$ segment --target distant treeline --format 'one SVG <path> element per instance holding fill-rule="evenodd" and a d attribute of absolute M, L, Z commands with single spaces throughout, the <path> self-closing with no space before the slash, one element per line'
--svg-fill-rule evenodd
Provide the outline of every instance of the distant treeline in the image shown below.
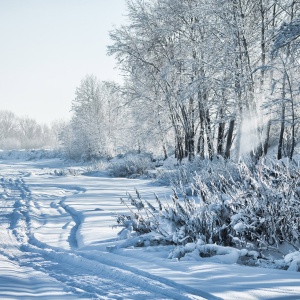
<path fill-rule="evenodd" d="M 62 127 L 62 122 L 57 121 L 50 125 L 44 124 L 40 124 L 35 120 L 31 118 L 27 117 L 18 117 L 13 113 L 9 111 L 0 111 L 0 149 L 6 150 L 17 149 L 37 149 L 49 147 L 54 148 L 59 145 L 58 138 L 59 133 Z"/>

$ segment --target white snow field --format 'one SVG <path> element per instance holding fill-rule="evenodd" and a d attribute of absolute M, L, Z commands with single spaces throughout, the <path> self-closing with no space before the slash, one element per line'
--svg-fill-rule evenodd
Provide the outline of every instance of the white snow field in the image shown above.
<path fill-rule="evenodd" d="M 65 168 L 64 161 L 57 159 L 47 159 L 25 161 L 14 159 L 0 160 L 0 299 L 229 299 L 300 299 L 300 273 L 280 270 L 242 266 L 214 258 L 204 258 L 198 261 L 176 261 L 167 258 L 171 246 L 131 247 L 127 248 L 117 247 L 125 242 L 116 239 L 120 228 L 111 228 L 115 223 L 114 213 L 127 211 L 120 202 L 120 197 L 126 197 L 126 192 L 133 192 L 136 187 L 145 199 L 154 199 L 153 192 L 157 193 L 161 199 L 168 198 L 169 188 L 157 186 L 146 180 L 111 178 L 103 174 L 70 176 L 60 176 L 52 175 L 55 169 Z"/>

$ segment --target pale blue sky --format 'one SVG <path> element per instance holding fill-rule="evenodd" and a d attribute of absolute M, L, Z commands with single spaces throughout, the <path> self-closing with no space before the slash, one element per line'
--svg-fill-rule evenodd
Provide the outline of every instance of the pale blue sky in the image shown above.
<path fill-rule="evenodd" d="M 126 20 L 125 0 L 0 0 L 0 110 L 10 110 L 20 116 L 26 115 L 34 118 L 38 121 L 50 123 L 52 120 L 70 117 L 69 112 L 76 88 L 80 83 L 81 79 L 87 74 L 94 74 L 101 80 L 112 80 L 121 81 L 118 70 L 114 70 L 115 64 L 113 57 L 106 56 L 106 46 L 110 43 L 108 31 L 112 29 L 114 24 L 118 26 Z"/>

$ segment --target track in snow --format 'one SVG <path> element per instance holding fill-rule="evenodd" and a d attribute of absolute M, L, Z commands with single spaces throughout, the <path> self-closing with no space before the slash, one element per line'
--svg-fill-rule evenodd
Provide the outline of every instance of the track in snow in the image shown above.
<path fill-rule="evenodd" d="M 182 286 L 171 281 L 151 275 L 133 268 L 129 268 L 115 262 L 104 259 L 100 259 L 96 260 L 76 251 L 76 231 L 80 225 L 80 219 L 64 203 L 64 197 L 59 203 L 70 215 L 75 222 L 75 226 L 71 229 L 69 241 L 71 245 L 71 250 L 53 247 L 40 241 L 35 237 L 31 223 L 31 219 L 33 212 L 39 208 L 38 203 L 34 201 L 32 194 L 22 178 L 2 178 L 0 182 L 2 195 L 1 206 L 2 208 L 0 218 L 5 218 L 10 227 L 7 230 L 7 236 L 0 239 L 1 247 L 5 246 L 1 254 L 12 260 L 22 268 L 25 269 L 35 270 L 45 275 L 45 279 L 50 277 L 64 286 L 65 291 L 79 298 L 118 299 L 219 299 L 210 294 Z M 5 250 L 12 246 L 15 250 L 10 254 Z M 79 193 L 76 190 L 74 194 Z"/>

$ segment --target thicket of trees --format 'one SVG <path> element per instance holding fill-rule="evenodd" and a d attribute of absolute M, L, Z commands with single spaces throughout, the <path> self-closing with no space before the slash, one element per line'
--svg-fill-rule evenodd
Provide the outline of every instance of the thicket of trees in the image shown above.
<path fill-rule="evenodd" d="M 93 75 L 87 75 L 81 82 L 80 86 L 76 90 L 76 96 L 72 103 L 72 118 L 69 124 L 66 125 L 60 137 L 67 154 L 70 158 L 79 159 L 90 160 L 94 158 L 110 156 L 120 151 L 122 146 L 124 127 L 128 127 L 126 123 L 127 115 L 126 105 L 116 90 L 115 83 L 101 82 Z"/>
<path fill-rule="evenodd" d="M 93 75 L 87 75 L 82 80 L 75 93 L 75 98 L 72 103 L 72 118 L 70 122 L 63 130 L 60 139 L 68 156 L 74 159 L 92 160 L 102 157 L 112 157 L 118 154 L 125 153 L 130 151 L 143 152 L 148 151 L 158 153 L 164 152 L 166 157 L 169 150 L 162 135 L 162 125 L 156 123 L 154 118 L 150 117 L 155 112 L 140 99 L 135 99 L 127 94 L 121 86 L 113 82 L 104 82 L 100 81 Z M 163 147 L 157 149 L 162 142 Z"/>
<path fill-rule="evenodd" d="M 215 155 L 237 158 L 246 153 L 251 153 L 257 158 L 267 153 L 270 145 L 277 145 L 277 157 L 288 156 L 292 159 L 299 132 L 299 46 L 300 36 L 299 2 L 293 0 L 131 0 L 127 2 L 128 12 L 128 23 L 110 32 L 112 43 L 108 48 L 108 54 L 114 55 L 124 76 L 124 82 L 122 86 L 112 83 L 99 83 L 95 77 L 89 76 L 84 79 L 76 92 L 76 97 L 72 104 L 73 118 L 64 134 L 63 141 L 70 154 L 76 157 L 82 156 L 88 159 L 93 157 L 115 154 L 126 149 L 158 151 L 166 157 L 172 151 L 180 161 L 187 156 L 191 161 L 195 155 L 211 158 Z"/>
<path fill-rule="evenodd" d="M 26 117 L 18 117 L 13 113 L 9 111 L 0 111 L 0 149 L 6 150 L 17 149 L 37 149 L 49 147 L 54 148 L 59 146 L 59 141 L 58 136 L 62 126 L 60 122 L 55 122 L 50 126 L 43 124 L 39 124 L 33 119 Z"/>

